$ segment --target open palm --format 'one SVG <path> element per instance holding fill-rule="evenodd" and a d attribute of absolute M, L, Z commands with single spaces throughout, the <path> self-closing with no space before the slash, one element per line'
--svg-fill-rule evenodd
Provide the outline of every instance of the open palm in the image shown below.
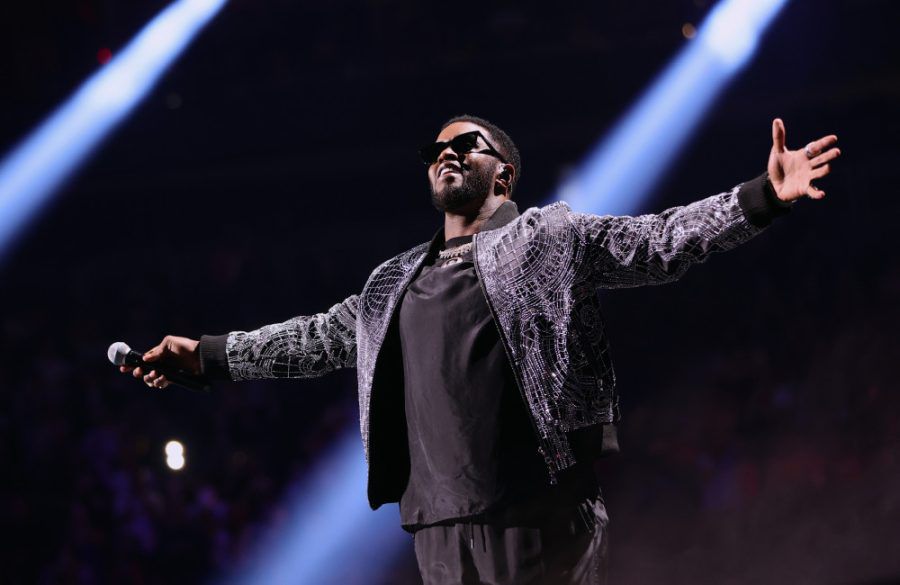
<path fill-rule="evenodd" d="M 782 119 L 774 119 L 772 129 L 773 144 L 768 161 L 768 171 L 770 180 L 779 199 L 789 202 L 808 195 L 811 199 L 822 199 L 826 193 L 814 185 L 813 181 L 829 174 L 830 170 L 829 162 L 841 155 L 839 148 L 831 148 L 837 141 L 837 136 L 829 135 L 809 143 L 804 149 L 789 151 L 785 146 L 785 127 Z"/>

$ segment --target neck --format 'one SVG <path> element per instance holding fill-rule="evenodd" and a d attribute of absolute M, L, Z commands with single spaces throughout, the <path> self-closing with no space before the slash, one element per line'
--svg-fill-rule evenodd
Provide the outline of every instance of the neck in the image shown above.
<path fill-rule="evenodd" d="M 446 240 L 457 237 L 475 234 L 480 231 L 483 225 L 508 198 L 504 196 L 491 195 L 484 200 L 479 207 L 470 209 L 462 209 L 450 211 L 445 211 L 444 236 Z"/>

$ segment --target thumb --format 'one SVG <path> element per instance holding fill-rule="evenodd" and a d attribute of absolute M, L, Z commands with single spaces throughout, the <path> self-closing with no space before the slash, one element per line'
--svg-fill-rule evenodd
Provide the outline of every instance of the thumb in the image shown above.
<path fill-rule="evenodd" d="M 785 151 L 785 138 L 786 132 L 784 124 L 780 118 L 773 119 L 772 130 L 773 148 L 776 152 L 781 153 Z"/>
<path fill-rule="evenodd" d="M 147 362 L 157 361 L 161 356 L 165 348 L 165 340 L 163 342 L 152 348 L 146 352 L 143 356 L 143 360 Z"/>

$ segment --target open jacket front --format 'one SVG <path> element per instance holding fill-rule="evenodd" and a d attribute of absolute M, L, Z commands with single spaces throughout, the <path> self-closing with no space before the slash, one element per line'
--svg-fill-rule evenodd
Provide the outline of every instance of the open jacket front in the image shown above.
<path fill-rule="evenodd" d="M 657 214 L 617 217 L 575 213 L 563 202 L 519 213 L 513 201 L 505 202 L 473 238 L 475 268 L 534 427 L 552 483 L 557 473 L 575 463 L 572 436 L 596 436 L 596 450 L 615 448 L 614 425 L 619 416 L 615 379 L 597 289 L 630 287 L 676 281 L 692 264 L 703 262 L 710 254 L 730 249 L 758 234 L 773 218 L 789 210 L 775 196 L 764 175 L 726 192 Z M 377 266 L 359 295 L 353 295 L 320 314 L 298 317 L 252 331 L 202 337 L 200 349 L 204 372 L 226 371 L 231 380 L 316 377 L 341 367 L 357 367 L 361 431 L 369 468 L 368 495 L 372 508 L 400 499 L 408 477 L 409 465 L 403 403 L 403 370 L 399 352 L 397 310 L 405 291 L 428 256 L 436 253 L 444 241 L 442 229 L 430 243 L 423 243 Z"/>

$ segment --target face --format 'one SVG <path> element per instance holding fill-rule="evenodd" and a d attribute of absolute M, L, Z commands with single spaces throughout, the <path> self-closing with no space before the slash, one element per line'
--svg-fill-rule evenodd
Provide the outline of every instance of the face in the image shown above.
<path fill-rule="evenodd" d="M 439 154 L 437 161 L 429 166 L 428 174 L 434 206 L 440 211 L 458 211 L 466 209 L 477 210 L 492 191 L 495 177 L 502 164 L 494 155 L 477 152 L 490 149 L 480 137 L 472 153 L 457 154 L 449 145 Z M 446 142 L 461 134 L 477 130 L 490 140 L 490 134 L 486 129 L 469 122 L 455 122 L 441 131 L 435 141 Z"/>

